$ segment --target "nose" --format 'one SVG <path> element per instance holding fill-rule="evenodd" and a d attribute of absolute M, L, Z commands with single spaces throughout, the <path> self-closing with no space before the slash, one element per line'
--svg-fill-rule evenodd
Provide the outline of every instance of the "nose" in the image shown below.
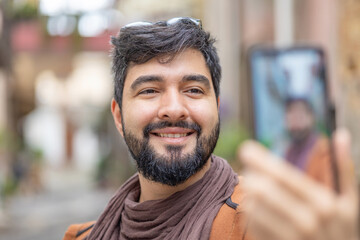
<path fill-rule="evenodd" d="M 163 94 L 160 101 L 161 101 L 159 110 L 158 111 L 158 117 L 162 120 L 172 121 L 173 122 L 181 120 L 185 120 L 189 115 L 189 113 L 185 103 L 184 100 L 183 96 L 176 90 L 172 90 Z"/>

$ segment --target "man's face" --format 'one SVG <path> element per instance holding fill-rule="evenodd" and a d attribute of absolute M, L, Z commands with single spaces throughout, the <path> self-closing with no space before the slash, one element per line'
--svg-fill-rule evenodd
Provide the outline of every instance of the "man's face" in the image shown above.
<path fill-rule="evenodd" d="M 314 119 L 313 114 L 307 105 L 303 101 L 299 100 L 300 101 L 295 101 L 291 103 L 287 106 L 286 113 L 286 125 L 289 133 L 292 140 L 296 142 L 300 142 L 304 140 L 312 132 L 314 123 Z"/>
<path fill-rule="evenodd" d="M 119 107 L 113 102 L 112 108 L 115 121 L 120 132 L 124 137 L 131 153 L 137 163 L 139 172 L 149 179 L 169 185 L 176 185 L 183 182 L 202 168 L 209 158 L 216 144 L 219 132 L 218 106 L 209 70 L 206 65 L 203 55 L 198 50 L 188 49 L 176 55 L 170 62 L 168 56 L 155 58 L 143 64 L 133 64 L 129 66 L 124 86 L 121 115 L 119 120 Z"/>

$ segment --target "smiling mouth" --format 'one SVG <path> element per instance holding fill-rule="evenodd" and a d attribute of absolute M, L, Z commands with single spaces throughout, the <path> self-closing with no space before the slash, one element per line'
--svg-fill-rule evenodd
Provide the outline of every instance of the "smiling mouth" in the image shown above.
<path fill-rule="evenodd" d="M 192 134 L 194 132 L 190 132 L 188 133 L 175 134 L 159 133 L 152 133 L 155 135 L 159 137 L 168 138 L 179 138 L 188 136 Z"/>

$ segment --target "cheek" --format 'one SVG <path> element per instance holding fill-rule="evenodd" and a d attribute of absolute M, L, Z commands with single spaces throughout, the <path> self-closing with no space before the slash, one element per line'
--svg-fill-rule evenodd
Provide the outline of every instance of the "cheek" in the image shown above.
<path fill-rule="evenodd" d="M 203 131 L 210 132 L 214 126 L 215 126 L 218 121 L 218 109 L 216 104 L 210 104 L 207 102 L 208 103 L 193 105 L 189 107 L 190 110 L 190 114 L 193 120 L 194 121 L 198 123 L 203 129 Z"/>
<path fill-rule="evenodd" d="M 123 116 L 124 120 L 125 130 L 129 130 L 133 132 L 133 133 L 138 132 L 142 132 L 145 126 L 151 122 L 154 118 L 155 115 L 156 117 L 156 111 L 155 111 L 153 106 L 144 104 L 136 104 L 132 103 L 134 104 L 124 104 L 123 109 Z"/>

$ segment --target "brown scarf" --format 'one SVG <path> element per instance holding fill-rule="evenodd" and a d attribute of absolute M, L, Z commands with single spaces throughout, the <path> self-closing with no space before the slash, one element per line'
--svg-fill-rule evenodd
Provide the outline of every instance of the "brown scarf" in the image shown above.
<path fill-rule="evenodd" d="M 110 201 L 108 205 L 97 221 L 95 225 L 87 239 L 92 240 L 146 239 L 209 239 L 210 234 L 213 221 L 217 214 L 220 208 L 231 195 L 238 182 L 238 178 L 226 161 L 216 156 L 212 156 L 212 162 L 210 168 L 201 180 L 182 191 L 177 192 L 166 199 L 158 200 L 146 201 L 142 203 L 138 203 L 140 192 L 140 187 L 137 173 L 124 184 L 120 188 Z"/>

